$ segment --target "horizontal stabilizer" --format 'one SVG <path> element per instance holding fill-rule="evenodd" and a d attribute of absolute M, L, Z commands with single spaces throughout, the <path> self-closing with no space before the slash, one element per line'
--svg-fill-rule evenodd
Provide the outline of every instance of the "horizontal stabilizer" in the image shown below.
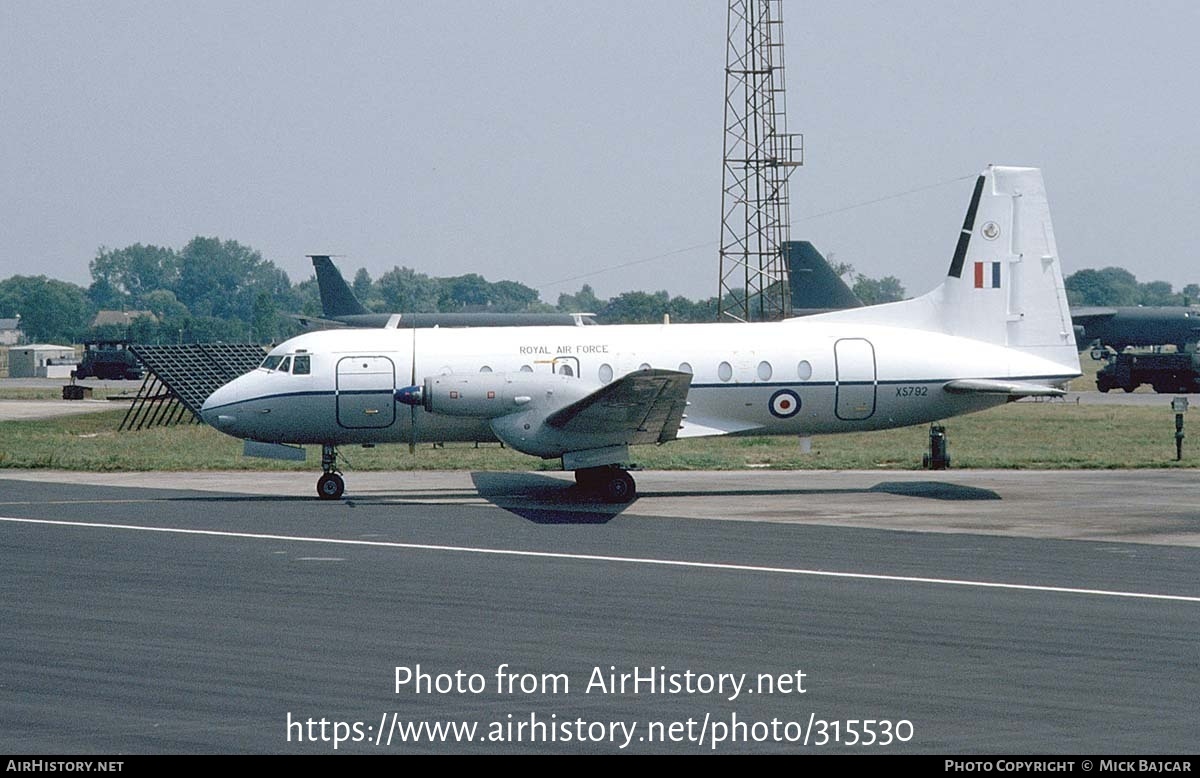
<path fill-rule="evenodd" d="M 1050 386 L 1029 382 L 988 379 L 962 379 L 950 381 L 943 386 L 946 391 L 953 394 L 971 394 L 1006 395 L 1015 398 L 1045 396 L 1057 397 L 1066 395 L 1065 390 Z"/>
<path fill-rule="evenodd" d="M 661 369 L 651 369 L 629 374 L 556 411 L 547 417 L 546 424 L 568 433 L 588 434 L 605 433 L 630 445 L 665 442 L 676 438 L 681 423 L 692 378 L 691 374 Z"/>

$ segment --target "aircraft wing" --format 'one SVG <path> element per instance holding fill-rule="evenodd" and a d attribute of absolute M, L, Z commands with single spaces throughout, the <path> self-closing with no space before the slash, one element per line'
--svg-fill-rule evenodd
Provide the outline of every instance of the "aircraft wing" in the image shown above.
<path fill-rule="evenodd" d="M 624 437 L 629 445 L 667 442 L 676 438 L 682 421 L 692 374 L 660 369 L 651 369 L 627 375 L 556 411 L 547 417 L 546 424 L 568 433 L 594 434 L 601 433 Z"/>
<path fill-rule="evenodd" d="M 1110 307 L 1071 307 L 1070 314 L 1073 322 L 1078 325 L 1084 325 L 1112 318 L 1117 315 L 1117 309 Z"/>
<path fill-rule="evenodd" d="M 1031 382 L 988 379 L 959 379 L 947 382 L 943 388 L 948 392 L 954 394 L 973 394 L 1006 395 L 1015 399 L 1023 397 L 1040 396 L 1049 396 L 1056 397 L 1066 395 L 1066 390 Z"/>
<path fill-rule="evenodd" d="M 302 327 L 307 328 L 327 329 L 336 328 L 344 328 L 348 326 L 345 322 L 343 322 L 322 317 L 288 313 L 286 316 L 298 322 Z"/>

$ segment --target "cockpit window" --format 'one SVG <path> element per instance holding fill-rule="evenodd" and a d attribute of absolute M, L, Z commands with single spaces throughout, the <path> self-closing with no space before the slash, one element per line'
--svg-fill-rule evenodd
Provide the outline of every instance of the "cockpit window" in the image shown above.
<path fill-rule="evenodd" d="M 308 375 L 311 371 L 310 356 L 306 355 L 298 355 L 294 358 L 293 369 L 293 374 L 298 375 Z"/>
<path fill-rule="evenodd" d="M 284 357 L 278 368 L 278 370 L 285 373 L 290 372 L 291 364 L 291 356 L 287 357 Z"/>
<path fill-rule="evenodd" d="M 280 356 L 275 355 L 273 356 L 267 356 L 260 367 L 270 370 L 274 370 L 278 368 L 283 358 Z"/>

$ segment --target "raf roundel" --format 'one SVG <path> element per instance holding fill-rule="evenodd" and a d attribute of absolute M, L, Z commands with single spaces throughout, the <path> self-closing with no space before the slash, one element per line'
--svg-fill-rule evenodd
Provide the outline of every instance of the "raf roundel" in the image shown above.
<path fill-rule="evenodd" d="M 795 415 L 800 410 L 801 404 L 801 400 L 794 391 L 787 389 L 776 391 L 771 397 L 769 403 L 770 412 L 775 416 L 779 418 L 789 418 Z"/>

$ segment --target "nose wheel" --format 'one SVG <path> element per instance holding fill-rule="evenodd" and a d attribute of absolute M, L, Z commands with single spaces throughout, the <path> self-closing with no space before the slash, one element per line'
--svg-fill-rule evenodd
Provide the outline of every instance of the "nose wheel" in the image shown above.
<path fill-rule="evenodd" d="M 344 480 L 336 468 L 337 457 L 336 448 L 329 444 L 324 444 L 322 448 L 322 468 L 324 472 L 317 482 L 317 493 L 320 499 L 333 500 L 339 499 L 343 495 L 345 488 Z"/>
<path fill-rule="evenodd" d="M 337 473 L 331 472 L 322 475 L 317 482 L 317 490 L 318 496 L 322 499 L 333 500 L 338 499 L 343 495 L 345 487 L 344 479 Z"/>

